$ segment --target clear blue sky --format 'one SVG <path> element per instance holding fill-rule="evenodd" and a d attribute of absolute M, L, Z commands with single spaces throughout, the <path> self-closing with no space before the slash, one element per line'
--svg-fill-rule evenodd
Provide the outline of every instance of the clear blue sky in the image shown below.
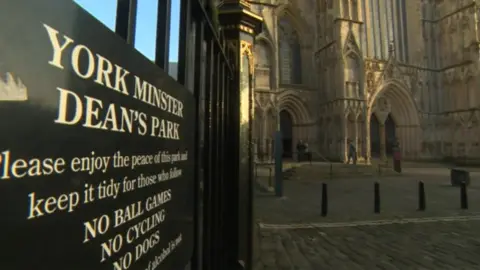
<path fill-rule="evenodd" d="M 156 24 L 157 22 L 157 8 L 158 0 L 138 0 L 137 17 L 137 25 L 135 41 L 135 48 L 138 50 L 148 58 L 153 60 L 155 56 Z M 115 28 L 116 4 L 118 0 L 73 0 L 103 23 L 113 31 Z M 170 35 L 170 45 L 169 60 L 172 62 L 177 62 L 178 58 L 179 24 L 180 1 L 176 0 L 172 1 L 172 7 Z"/>

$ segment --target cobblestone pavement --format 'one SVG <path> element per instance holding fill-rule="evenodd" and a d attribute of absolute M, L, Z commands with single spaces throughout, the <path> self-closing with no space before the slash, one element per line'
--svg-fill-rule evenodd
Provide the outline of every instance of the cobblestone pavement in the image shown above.
<path fill-rule="evenodd" d="M 367 225 L 351 227 L 341 227 L 298 229 L 264 229 L 260 232 L 262 237 L 260 242 L 261 260 L 255 269 L 283 269 L 316 270 L 326 269 L 337 270 L 347 270 L 364 269 L 368 270 L 381 269 L 398 269 L 402 270 L 413 269 L 458 269 L 473 270 L 480 269 L 480 259 L 478 255 L 480 251 L 480 221 L 463 221 L 458 221 L 380 225 Z"/>
<path fill-rule="evenodd" d="M 469 202 L 469 210 L 460 210 L 460 189 L 449 185 L 449 170 L 441 168 L 409 168 L 402 176 L 379 178 L 338 179 L 328 180 L 329 211 L 327 217 L 320 217 L 321 193 L 321 182 L 304 180 L 292 181 L 284 181 L 285 198 L 276 198 L 266 193 L 257 193 L 255 204 L 257 220 L 260 225 L 259 234 L 260 259 L 256 269 L 285 269 L 312 270 L 331 269 L 335 270 L 374 269 L 480 269 L 480 182 L 480 173 L 472 173 L 472 185 L 468 188 Z M 417 180 L 422 180 L 425 184 L 427 203 L 426 212 L 417 212 Z M 380 183 L 381 197 L 381 214 L 373 214 L 373 184 L 376 180 Z"/>

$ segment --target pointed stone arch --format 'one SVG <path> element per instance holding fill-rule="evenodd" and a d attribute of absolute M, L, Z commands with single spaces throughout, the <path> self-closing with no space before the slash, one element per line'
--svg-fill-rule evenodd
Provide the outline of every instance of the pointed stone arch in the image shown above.
<path fill-rule="evenodd" d="M 367 106 L 369 113 L 371 113 L 375 102 L 380 96 L 384 96 L 388 98 L 392 105 L 392 110 L 393 116 L 396 122 L 400 125 L 411 125 L 420 126 L 420 119 L 418 114 L 418 110 L 415 102 L 413 98 L 407 89 L 407 86 L 397 79 L 390 79 L 379 86 L 377 90 L 370 98 L 369 102 Z"/>
<path fill-rule="evenodd" d="M 371 134 L 370 133 L 370 121 L 374 110 L 382 110 L 376 107 L 376 103 L 380 98 L 380 97 L 388 99 L 389 103 L 390 103 L 388 111 L 383 114 L 376 113 L 379 123 L 383 124 L 389 115 L 395 123 L 395 132 L 401 146 L 402 156 L 408 159 L 416 159 L 420 153 L 421 147 L 421 131 L 420 120 L 416 103 L 404 84 L 400 81 L 396 79 L 391 79 L 382 83 L 370 98 L 367 107 L 367 122 L 367 141 L 370 145 Z M 367 149 L 367 158 L 371 157 L 370 148 L 369 146 Z M 384 133 L 380 132 L 381 136 L 385 136 Z"/>
<path fill-rule="evenodd" d="M 307 39 L 307 34 L 310 28 L 307 22 L 303 18 L 299 9 L 295 5 L 293 2 L 288 4 L 282 4 L 278 6 L 275 10 L 276 17 L 279 18 L 285 17 L 289 19 L 293 26 L 298 32 L 302 46 L 306 46 L 309 42 L 308 37 Z"/>
<path fill-rule="evenodd" d="M 307 125 L 311 123 L 311 115 L 309 111 L 304 103 L 295 91 L 284 91 L 280 93 L 278 99 L 278 103 L 279 111 L 286 111 L 291 115 L 293 123 L 293 128 L 292 145 L 296 145 L 299 140 L 306 139 L 311 136 L 311 130 Z"/>
<path fill-rule="evenodd" d="M 273 50 L 277 47 L 274 45 L 273 38 L 268 34 L 263 32 L 261 33 L 255 37 L 255 41 L 258 42 L 264 42 Z"/>
<path fill-rule="evenodd" d="M 350 30 L 347 35 L 344 42 L 343 51 L 344 55 L 348 55 L 351 53 L 353 53 L 357 55 L 355 56 L 361 57 L 361 51 L 355 36 L 351 30 Z"/>
<path fill-rule="evenodd" d="M 287 110 L 292 116 L 293 120 L 295 124 L 302 124 L 310 122 L 310 113 L 302 101 L 297 95 L 290 93 L 286 93 L 279 95 L 278 105 L 281 110 Z"/>

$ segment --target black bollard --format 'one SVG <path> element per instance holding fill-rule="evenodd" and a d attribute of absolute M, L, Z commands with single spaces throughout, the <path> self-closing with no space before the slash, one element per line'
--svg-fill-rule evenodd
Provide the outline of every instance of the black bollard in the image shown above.
<path fill-rule="evenodd" d="M 461 192 L 460 196 L 461 200 L 461 209 L 468 209 L 468 205 L 467 190 L 465 181 L 464 180 L 461 184 Z"/>
<path fill-rule="evenodd" d="M 418 204 L 419 202 L 418 209 L 420 211 L 425 211 L 426 207 L 425 192 L 424 183 L 421 181 L 419 181 L 418 193 L 419 199 Z"/>
<path fill-rule="evenodd" d="M 380 213 L 380 192 L 379 183 L 377 182 L 375 182 L 374 187 L 374 213 Z"/>
<path fill-rule="evenodd" d="M 326 183 L 322 183 L 322 195 L 321 210 L 321 214 L 324 218 L 327 214 L 328 210 L 328 204 L 327 189 L 327 185 Z"/>

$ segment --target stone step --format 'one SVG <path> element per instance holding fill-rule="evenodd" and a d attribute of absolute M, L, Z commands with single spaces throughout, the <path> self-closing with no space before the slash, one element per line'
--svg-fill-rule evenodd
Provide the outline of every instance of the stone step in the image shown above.
<path fill-rule="evenodd" d="M 331 178 L 347 178 L 371 176 L 383 176 L 400 175 L 392 169 L 388 167 L 380 167 L 380 172 L 378 166 L 364 165 L 356 165 L 336 163 L 334 164 L 311 164 L 303 164 L 288 170 L 284 174 L 284 180 L 307 180 Z"/>

